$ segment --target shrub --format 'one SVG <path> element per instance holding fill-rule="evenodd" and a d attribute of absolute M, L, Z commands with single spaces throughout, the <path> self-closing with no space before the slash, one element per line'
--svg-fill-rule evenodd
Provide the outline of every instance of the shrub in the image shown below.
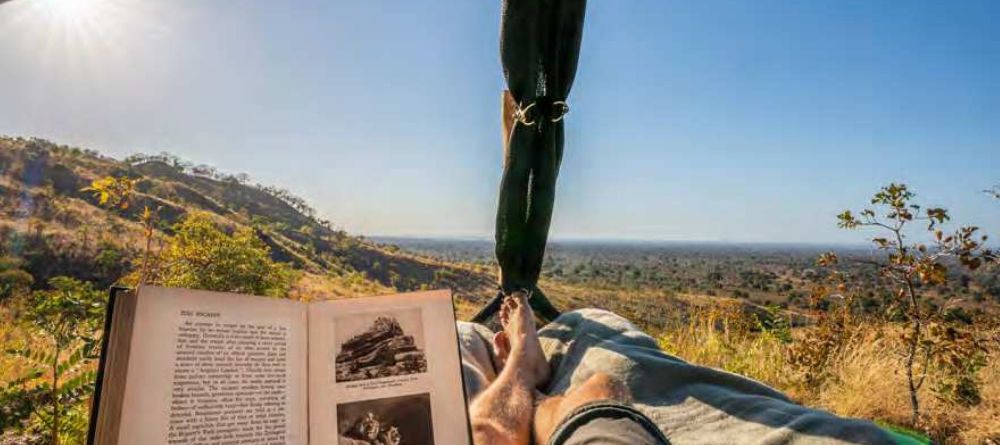
<path fill-rule="evenodd" d="M 33 342 L 6 350 L 7 354 L 18 357 L 26 366 L 26 372 L 0 389 L 0 402 L 4 404 L 2 426 L 45 437 L 47 442 L 56 445 L 66 442 L 78 442 L 86 431 L 87 411 L 84 403 L 93 392 L 95 377 L 91 364 L 96 354 L 99 337 L 98 328 L 104 312 L 105 301 L 103 292 L 95 290 L 91 284 L 67 277 L 54 277 L 49 282 L 50 290 L 36 291 L 29 296 L 25 309 L 26 328 L 35 336 Z"/>
<path fill-rule="evenodd" d="M 175 226 L 175 234 L 167 243 L 153 281 L 164 286 L 180 287 L 271 296 L 285 296 L 290 288 L 294 273 L 286 264 L 274 262 L 270 257 L 270 248 L 259 239 L 251 228 L 242 227 L 229 234 L 220 230 L 207 213 L 196 212 L 190 214 Z"/>

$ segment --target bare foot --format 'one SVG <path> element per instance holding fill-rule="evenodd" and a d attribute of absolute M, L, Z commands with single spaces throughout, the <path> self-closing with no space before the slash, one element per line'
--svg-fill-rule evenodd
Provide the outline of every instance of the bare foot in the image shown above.
<path fill-rule="evenodd" d="M 504 366 L 510 365 L 520 367 L 532 387 L 539 387 L 548 382 L 550 372 L 548 364 L 541 348 L 533 315 L 524 292 L 517 292 L 505 298 L 500 313 L 500 320 L 504 330 L 494 337 L 494 345 Z"/>
<path fill-rule="evenodd" d="M 510 352 L 510 344 L 505 332 L 501 331 L 494 334 L 493 341 L 494 352 L 498 360 L 499 368 L 502 369 L 505 365 Z"/>
<path fill-rule="evenodd" d="M 505 330 L 494 333 L 493 342 L 494 352 L 498 359 L 500 369 L 504 368 L 511 349 L 510 341 Z M 505 303 L 508 297 L 504 297 L 498 316 L 502 328 L 505 329 L 508 323 L 510 311 L 510 306 Z"/>

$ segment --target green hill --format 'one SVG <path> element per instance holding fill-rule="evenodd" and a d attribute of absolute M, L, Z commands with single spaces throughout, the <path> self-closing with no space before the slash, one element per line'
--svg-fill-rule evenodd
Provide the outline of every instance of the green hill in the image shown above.
<path fill-rule="evenodd" d="M 337 230 L 331 222 L 320 219 L 305 201 L 281 189 L 251 183 L 246 175 L 227 175 L 205 165 L 196 166 L 167 154 L 133 156 L 121 161 L 91 150 L 61 145 L 39 139 L 0 137 L 0 255 L 22 259 L 21 268 L 32 275 L 37 287 L 53 276 L 67 275 L 109 286 L 136 267 L 144 242 L 140 214 L 145 207 L 158 209 L 154 252 L 171 233 L 173 226 L 191 211 L 207 211 L 220 226 L 232 230 L 241 227 L 252 227 L 256 235 L 269 246 L 273 260 L 288 263 L 301 273 L 292 291 L 292 298 L 330 298 L 444 287 L 452 288 L 467 306 L 477 305 L 491 294 L 495 280 L 486 268 L 454 264 L 401 251 L 394 246 L 378 243 Z M 109 176 L 139 179 L 132 205 L 125 209 L 105 209 L 90 192 L 83 191 L 93 180 Z"/>

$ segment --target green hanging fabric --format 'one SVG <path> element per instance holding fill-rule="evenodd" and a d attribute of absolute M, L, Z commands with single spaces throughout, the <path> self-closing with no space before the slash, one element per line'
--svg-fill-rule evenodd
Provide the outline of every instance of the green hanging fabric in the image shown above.
<path fill-rule="evenodd" d="M 539 316 L 548 321 L 559 315 L 537 286 L 545 251 L 554 203 L 556 183 L 563 152 L 564 138 L 564 118 L 569 109 L 567 99 L 576 73 L 583 28 L 586 0 L 503 0 L 500 53 L 508 90 L 503 98 L 504 146 L 505 151 L 503 175 L 500 188 L 496 221 L 496 256 L 501 269 L 500 292 L 474 317 L 475 321 L 483 322 L 498 310 L 503 295 L 523 289 L 531 292 L 530 304 Z"/>

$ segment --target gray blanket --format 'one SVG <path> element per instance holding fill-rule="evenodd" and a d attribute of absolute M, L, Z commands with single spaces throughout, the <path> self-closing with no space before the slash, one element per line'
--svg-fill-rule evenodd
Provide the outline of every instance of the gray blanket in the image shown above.
<path fill-rule="evenodd" d="M 543 348 L 552 370 L 552 380 L 544 392 L 561 395 L 597 372 L 604 372 L 625 382 L 633 393 L 633 406 L 653 420 L 673 445 L 722 444 L 895 444 L 889 435 L 871 422 L 837 417 L 827 412 L 803 407 L 792 402 L 783 394 L 757 381 L 721 370 L 694 365 L 663 352 L 654 340 L 623 318 L 607 311 L 586 309 L 565 313 L 539 331 Z M 484 326 L 460 322 L 459 331 L 467 396 L 470 400 L 496 377 L 497 368 L 491 345 L 492 332 Z"/>

